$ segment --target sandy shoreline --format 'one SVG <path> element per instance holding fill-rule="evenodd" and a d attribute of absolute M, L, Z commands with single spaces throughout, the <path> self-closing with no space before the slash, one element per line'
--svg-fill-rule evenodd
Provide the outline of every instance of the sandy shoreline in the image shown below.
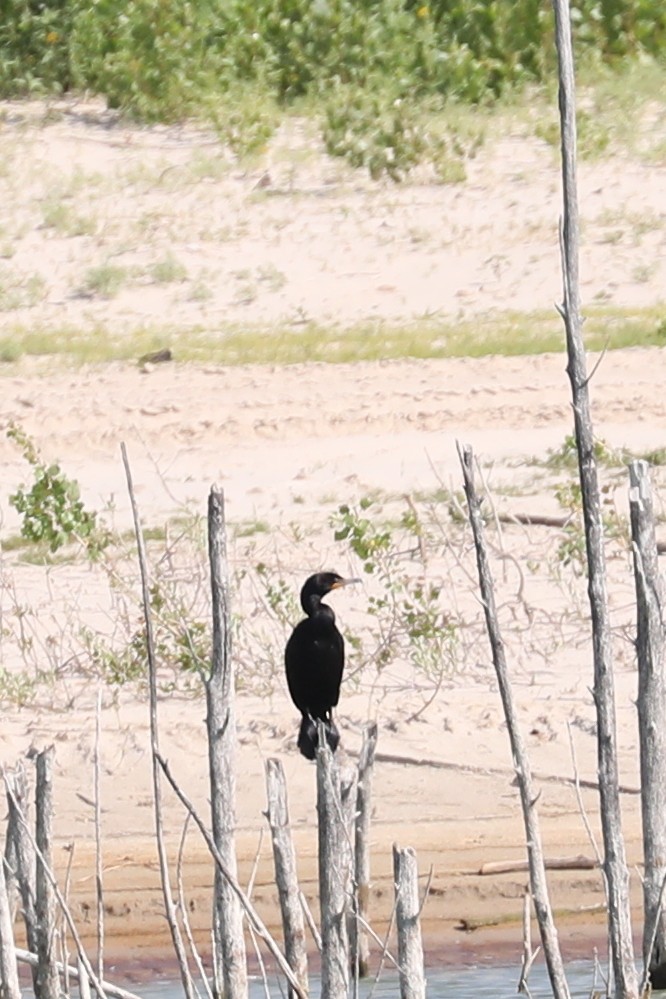
<path fill-rule="evenodd" d="M 315 891 L 314 771 L 295 751 L 296 719 L 280 674 L 285 622 L 278 626 L 252 573 L 265 562 L 293 599 L 307 573 L 320 566 L 362 575 L 357 559 L 334 539 L 330 521 L 339 506 L 373 496 L 378 523 L 398 524 L 407 495 L 424 517 L 430 548 L 423 573 L 442 587 L 440 604 L 459 629 L 455 660 L 426 711 L 434 681 L 403 660 L 382 673 L 352 657 L 338 718 L 346 751 L 358 752 L 363 724 L 378 720 L 380 753 L 414 761 L 376 764 L 371 919 L 381 933 L 391 907 L 391 843 L 415 846 L 424 883 L 432 867 L 431 891 L 423 913 L 428 963 L 520 962 L 523 874 L 478 875 L 482 863 L 524 857 L 523 831 L 504 723 L 487 650 L 469 535 L 448 505 L 462 487 L 455 442 L 473 443 L 498 514 L 563 514 L 557 490 L 571 482 L 571 470 L 548 465 L 548 453 L 561 449 L 572 422 L 563 355 L 274 367 L 167 363 L 146 372 L 127 362 L 75 368 L 7 357 L 0 372 L 0 428 L 14 421 L 81 486 L 84 501 L 121 534 L 131 525 L 119 443 L 128 447 L 142 520 L 157 533 L 154 570 L 173 559 L 172 581 L 205 619 L 205 576 L 200 556 L 182 565 L 174 554 L 180 534 L 199 532 L 211 484 L 225 489 L 238 612 L 255 638 L 256 660 L 244 645 L 239 665 L 238 846 L 241 881 L 246 884 L 258 853 L 254 900 L 270 926 L 277 915 L 265 823 L 264 761 L 274 755 L 286 769 L 301 875 L 308 898 Z M 13 104 L 0 124 L 10 167 L 0 180 L 12 253 L 6 267 L 20 294 L 0 315 L 3 332 L 29 326 L 54 336 L 67 324 L 93 338 L 102 326 L 117 335 L 166 321 L 176 329 L 221 330 L 230 322 L 265 328 L 300 317 L 349 324 L 374 317 L 397 321 L 435 313 L 465 319 L 498 311 L 549 309 L 561 292 L 557 255 L 558 169 L 551 147 L 520 130 L 478 153 L 463 185 L 375 185 L 306 149 L 308 136 L 284 134 L 257 172 L 211 163 L 211 138 L 189 129 L 138 130 L 61 108 L 49 118 Z M 11 767 L 30 750 L 56 745 L 56 867 L 63 872 L 73 842 L 71 905 L 87 944 L 93 941 L 94 872 L 91 797 L 97 679 L 80 646 L 81 627 L 118 642 L 136 627 L 136 567 L 130 554 L 118 556 L 128 588 L 79 557 L 36 566 L 12 543 L 21 523 L 8 498 L 30 472 L 5 433 L 0 435 L 0 621 L 2 669 L 42 677 L 25 707 L 5 695 L 0 726 L 0 766 Z M 570 733 L 581 778 L 594 782 L 596 769 L 588 616 L 584 581 L 558 554 L 565 532 L 497 520 L 488 527 L 519 716 L 536 774 L 546 857 L 593 856 L 573 789 Z M 108 965 L 128 982 L 171 973 L 153 844 L 147 708 L 141 688 L 104 689 L 102 717 L 102 804 Z M 621 307 L 664 309 L 666 167 L 614 158 L 581 166 L 585 301 Z M 655 348 L 614 351 L 601 358 L 591 384 L 596 431 L 612 451 L 666 448 L 666 350 Z M 640 933 L 640 835 L 631 559 L 621 530 L 608 543 L 623 804 L 636 934 Z M 208 792 L 202 697 L 180 693 L 159 701 L 163 751 L 195 805 L 206 814 Z M 553 870 L 550 878 L 565 954 L 580 957 L 605 948 L 604 920 L 590 909 L 603 901 L 600 873 Z M 185 875 L 188 904 L 198 939 L 207 947 L 211 864 L 191 833 Z M 353 595 L 335 598 L 342 630 L 366 635 L 377 581 L 368 577 Z M 127 280 L 114 298 L 79 291 L 91 263 L 122 262 Z M 602 471 L 607 509 L 621 522 L 627 513 L 627 471 L 611 461 Z M 161 285 L 150 270 L 169 252 L 184 263 L 186 276 Z M 171 850 L 177 850 L 183 810 L 166 794 L 166 824 Z M 457 925 L 490 916 L 509 921 L 464 934 Z M 39 299 L 29 305 L 21 296 L 34 273 L 41 279 Z M 583 800 L 598 837 L 597 795 L 586 789 Z M 71 215 L 46 218 L 55 198 Z M 653 472 L 661 515 L 664 472 Z M 81 233 L 61 220 L 89 219 Z"/>

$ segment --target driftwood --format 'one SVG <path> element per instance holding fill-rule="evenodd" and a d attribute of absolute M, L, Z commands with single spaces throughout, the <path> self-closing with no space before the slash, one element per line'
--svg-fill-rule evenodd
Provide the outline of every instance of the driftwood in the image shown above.
<path fill-rule="evenodd" d="M 403 766 L 420 767 L 467 773 L 483 776 L 501 776 L 511 780 L 515 779 L 515 773 L 509 767 L 498 767 L 486 766 L 464 763 L 457 763 L 425 757 L 410 757 L 392 753 L 376 752 L 375 761 Z M 532 776 L 536 780 L 546 783 L 573 785 L 592 790 L 599 790 L 599 782 L 587 779 L 577 779 L 570 776 L 562 776 L 535 771 Z M 636 786 L 620 784 L 618 789 L 621 793 L 629 795 L 640 795 L 640 788 Z"/>
<path fill-rule="evenodd" d="M 418 871 L 415 851 L 411 848 L 398 848 L 394 843 L 393 850 L 394 880 L 396 896 L 396 923 L 397 927 L 400 992 L 401 999 L 425 999 L 426 987 L 423 950 L 420 923 L 420 910 L 418 886 Z"/>
<path fill-rule="evenodd" d="M 563 194 L 563 216 L 561 236 L 563 303 L 559 310 L 565 326 L 568 359 L 567 372 L 570 380 L 587 552 L 589 601 L 591 610 L 594 669 L 594 697 L 597 715 L 597 736 L 601 823 L 604 845 L 604 871 L 608 887 L 610 941 L 615 985 L 623 999 L 634 999 L 639 993 L 634 959 L 629 900 L 629 879 L 622 833 L 618 782 L 617 747 L 611 625 L 607 594 L 603 520 L 589 396 L 589 382 L 583 337 L 579 280 L 579 228 L 576 165 L 576 98 L 569 0 L 553 0 L 558 64 Z"/>
<path fill-rule="evenodd" d="M 500 925 L 511 925 L 521 922 L 524 918 L 522 913 L 516 912 L 482 918 L 472 917 L 460 917 L 455 926 L 457 930 L 465 932 L 473 932 L 477 930 Z M 575 908 L 567 907 L 559 907 L 553 911 L 556 918 L 569 918 L 575 916 L 605 914 L 607 910 L 605 903 L 595 903 Z"/>
<path fill-rule="evenodd" d="M 630 466 L 630 510 L 637 606 L 638 717 L 639 723 L 644 865 L 643 889 L 644 905 L 643 949 L 644 967 L 654 989 L 666 986 L 666 916 L 662 903 L 663 884 L 666 878 L 666 680 L 665 665 L 666 643 L 663 619 L 666 596 L 658 564 L 655 536 L 655 522 L 648 464 L 644 461 L 634 461 Z"/>
<path fill-rule="evenodd" d="M 538 797 L 534 790 L 529 760 L 517 719 L 496 608 L 494 588 L 485 541 L 483 521 L 480 510 L 480 501 L 474 485 L 474 460 L 471 448 L 458 446 L 470 519 L 475 545 L 481 595 L 493 661 L 508 730 L 515 773 L 520 793 L 526 835 L 531 889 L 549 975 L 555 999 L 569 999 L 569 992 L 549 897 L 536 804 Z"/>
<path fill-rule="evenodd" d="M 165 913 L 171 936 L 186 999 L 194 999 L 194 991 L 185 949 L 177 920 L 175 905 L 173 899 L 166 848 L 164 840 L 162 816 L 162 795 L 159 763 L 159 741 L 157 717 L 157 667 L 153 632 L 147 556 L 126 448 L 123 442 L 121 448 L 134 524 L 141 580 L 148 669 L 149 707 L 153 795 L 156 840 Z"/>
<path fill-rule="evenodd" d="M 234 696 L 234 672 L 231 648 L 230 594 L 226 548 L 226 533 L 223 492 L 211 489 L 208 502 L 208 542 L 211 579 L 213 646 L 210 673 L 205 682 L 206 694 L 211 809 L 213 838 L 226 869 L 235 877 L 237 872 L 235 844 L 235 754 L 236 734 Z M 213 926 L 216 960 L 215 979 L 226 999 L 246 999 L 248 992 L 246 958 L 242 914 L 238 899 L 217 864 L 215 868 Z"/>
<path fill-rule="evenodd" d="M 286 780 L 281 762 L 275 758 L 266 761 L 267 796 L 268 804 L 266 815 L 271 831 L 276 881 L 283 924 L 285 957 L 304 992 L 308 992 L 308 968 L 304 913 L 301 903 L 296 864 L 296 856 L 289 821 Z M 289 987 L 289 997 L 293 996 L 293 990 Z"/>
<path fill-rule="evenodd" d="M 112 999 L 142 999 L 134 993 L 112 984 L 106 981 L 102 981 L 101 984 L 106 995 Z M 61 962 L 57 962 L 56 966 L 59 973 L 64 975 L 66 969 L 68 976 L 80 982 L 82 974 L 86 981 L 88 981 L 88 974 L 83 963 L 80 960 L 77 966 L 70 965 L 65 969 Z M 32 968 L 36 968 L 38 960 L 37 955 L 27 950 L 20 948 L 16 948 L 16 959 L 21 963 L 26 964 Z"/>
<path fill-rule="evenodd" d="M 544 868 L 551 870 L 592 870 L 598 866 L 596 859 L 580 855 L 569 858 L 552 858 L 544 860 Z M 529 871 L 529 860 L 508 860 L 506 861 L 498 861 L 483 863 L 476 873 L 481 876 L 508 873 L 517 873 Z"/>

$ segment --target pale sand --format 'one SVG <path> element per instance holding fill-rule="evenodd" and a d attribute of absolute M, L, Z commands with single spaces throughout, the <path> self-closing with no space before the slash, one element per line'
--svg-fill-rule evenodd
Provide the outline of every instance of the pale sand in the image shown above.
<path fill-rule="evenodd" d="M 220 321 L 270 322 L 298 312 L 348 323 L 367 316 L 412 317 L 432 309 L 467 316 L 495 309 L 548 309 L 560 295 L 557 250 L 558 172 L 552 150 L 534 140 L 511 136 L 473 161 L 465 185 L 382 187 L 321 158 L 290 162 L 282 153 L 266 165 L 280 197 L 259 199 L 252 193 L 259 176 L 237 171 L 177 194 L 155 183 L 155 171 L 174 169 L 211 148 L 210 138 L 190 131 L 110 129 L 74 116 L 41 128 L 24 124 L 32 105 L 18 105 L 3 126 L 30 182 L 0 178 L 25 229 L 10 267 L 44 271 L 49 292 L 44 303 L 1 318 L 45 325 L 116 323 L 119 334 L 143 320 L 212 327 Z M 130 525 L 119 443 L 127 442 L 143 521 L 152 526 L 186 510 L 203 514 L 211 483 L 224 486 L 231 528 L 261 520 L 269 526 L 257 549 L 276 562 L 296 590 L 309 570 L 324 565 L 347 571 L 327 521 L 335 507 L 377 490 L 394 497 L 462 487 L 455 441 L 474 444 L 500 512 L 558 513 L 552 477 L 526 462 L 560 445 L 572 426 L 564 355 L 535 357 L 237 368 L 163 365 L 145 374 L 129 364 L 51 372 L 25 362 L 2 375 L 0 425 L 13 418 L 82 485 L 85 502 L 99 510 L 113 497 L 115 526 Z M 381 931 L 391 907 L 391 842 L 415 846 L 424 877 L 432 866 L 431 893 L 423 913 L 430 961 L 459 962 L 501 954 L 517 962 L 521 944 L 520 924 L 466 935 L 455 928 L 459 920 L 520 915 L 525 874 L 479 877 L 482 862 L 524 857 L 523 829 L 507 739 L 475 593 L 474 558 L 468 537 L 443 516 L 444 534 L 432 571 L 443 580 L 452 612 L 466 623 L 466 659 L 418 721 L 408 721 L 425 700 L 400 663 L 384 681 L 343 691 L 339 717 L 345 749 L 357 752 L 363 722 L 378 719 L 380 753 L 438 761 L 447 768 L 378 762 L 374 788 L 372 919 Z M 520 718 L 537 779 L 546 856 L 593 855 L 571 786 L 541 779 L 572 776 L 569 723 L 581 776 L 593 781 L 596 767 L 585 585 L 563 569 L 558 579 L 546 568 L 561 535 L 545 529 L 504 526 L 501 538 L 490 527 L 498 592 Z M 167 946 L 153 843 L 147 705 L 125 690 L 116 701 L 107 693 L 103 713 L 103 812 L 107 951 L 130 976 L 161 961 Z M 620 306 L 663 303 L 666 170 L 616 160 L 581 168 L 585 300 L 602 295 Z M 43 691 L 29 709 L 3 705 L 0 762 L 11 767 L 28 748 L 56 743 L 56 858 L 63 870 L 66 843 L 75 842 L 71 903 L 88 940 L 93 937 L 94 864 L 91 798 L 95 684 L 63 678 L 56 692 Z M 275 926 L 275 894 L 265 822 L 264 760 L 275 755 L 285 764 L 301 875 L 309 898 L 316 894 L 314 771 L 295 751 L 296 716 L 279 680 L 269 696 L 243 695 L 238 700 L 238 845 L 241 880 L 246 883 L 259 849 L 254 898 L 264 917 Z M 666 446 L 666 359 L 662 350 L 635 350 L 607 354 L 593 377 L 592 396 L 597 434 L 613 446 L 640 450 Z M 4 619 L 21 601 L 36 606 L 42 633 L 51 636 L 50 656 L 65 662 L 75 642 L 70 630 L 82 620 L 108 632 L 111 603 L 95 572 L 82 565 L 55 566 L 47 573 L 6 553 L 0 565 Z M 70 295 L 84 268 L 129 237 L 134 221 L 155 212 L 147 250 L 136 236 L 126 263 L 173 248 L 191 270 L 215 268 L 214 297 L 203 306 L 169 287 L 126 287 L 114 301 L 81 300 Z M 622 781 L 630 791 L 638 787 L 631 561 L 621 542 L 609 543 L 616 646 L 618 724 Z M 105 215 L 102 235 L 67 240 L 40 226 L 42 200 L 57 178 L 70 178 L 76 167 L 108 176 L 133 169 L 124 199 L 99 182 L 93 209 Z M 203 700 L 165 696 L 159 703 L 163 750 L 188 795 L 206 812 L 207 771 Z M 207 941 L 211 864 L 192 833 L 185 876 L 193 924 Z M 554 906 L 574 910 L 603 901 L 600 873 L 573 871 L 551 875 Z M 2 537 L 19 527 L 7 497 L 27 474 L 13 444 L 0 437 Z M 232 271 L 272 265 L 287 276 L 284 286 L 241 304 Z M 638 796 L 629 792 L 622 797 L 635 910 L 639 912 L 641 847 Z M 604 936 L 603 917 L 585 915 L 562 924 L 566 952 L 587 955 Z M 621 203 L 657 221 L 638 238 L 604 241 L 610 210 Z M 340 623 L 362 628 L 370 582 L 358 591 L 335 596 Z M 175 850 L 184 815 L 166 792 L 166 824 Z M 626 480 L 607 475 L 618 512 L 627 513 Z M 224 246 L 202 234 L 203 222 L 231 232 Z M 289 533 L 289 523 L 303 519 L 310 539 L 298 545 Z M 598 836 L 596 794 L 585 790 L 584 801 Z M 5 639 L 5 661 L 15 669 L 21 662 Z M 647 281 L 635 275 L 647 261 L 652 267 Z M 237 539 L 231 559 L 248 557 Z M 516 599 L 522 584 L 529 611 Z"/>

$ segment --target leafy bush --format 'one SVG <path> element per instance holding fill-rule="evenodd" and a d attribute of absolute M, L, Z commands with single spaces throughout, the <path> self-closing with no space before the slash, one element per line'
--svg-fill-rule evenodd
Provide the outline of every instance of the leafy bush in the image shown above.
<path fill-rule="evenodd" d="M 62 91 L 68 89 L 71 83 L 69 46 L 73 18 L 76 12 L 78 0 L 4 0 L 0 20 L 0 96 Z"/>
<path fill-rule="evenodd" d="M 215 87 L 216 51 L 208 43 L 213 11 L 211 4 L 178 0 L 132 0 L 121 4 L 116 0 L 94 0 L 79 11 L 74 18 L 70 49 L 72 78 L 76 86 L 92 88 L 105 95 L 111 107 L 122 108 L 147 121 L 176 119 L 195 112 L 201 96 Z"/>
<path fill-rule="evenodd" d="M 232 84 L 254 79 L 284 102 L 306 94 L 321 94 L 333 84 L 375 87 L 378 78 L 396 85 L 402 96 L 437 92 L 476 101 L 524 78 L 540 78 L 554 60 L 552 10 L 547 0 L 330 0 L 91 0 L 5 0 L 0 29 L 0 94 L 65 90 L 72 86 L 92 88 L 106 95 L 110 103 L 152 120 L 194 113 L 203 96 L 224 95 Z M 576 0 L 572 11 L 579 54 L 589 52 L 607 59 L 643 52 L 659 58 L 666 46 L 666 9 L 660 0 Z"/>
<path fill-rule="evenodd" d="M 69 541 L 78 540 L 84 544 L 90 557 L 96 557 L 110 541 L 108 533 L 98 525 L 96 514 L 86 509 L 81 499 L 78 484 L 67 476 L 56 462 L 46 466 L 33 442 L 23 430 L 13 423 L 7 431 L 7 436 L 19 446 L 25 459 L 33 470 L 33 484 L 29 490 L 22 486 L 10 497 L 10 503 L 22 517 L 21 534 L 26 540 L 36 543 L 45 543 L 51 552 L 55 552 Z"/>

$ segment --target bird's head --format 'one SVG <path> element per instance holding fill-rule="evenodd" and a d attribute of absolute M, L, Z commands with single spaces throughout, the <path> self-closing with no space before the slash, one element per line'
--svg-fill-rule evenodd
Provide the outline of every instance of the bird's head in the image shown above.
<path fill-rule="evenodd" d="M 361 581 L 354 578 L 344 578 L 337 573 L 329 572 L 320 572 L 309 577 L 304 584 L 301 591 L 301 604 L 306 614 L 310 614 L 321 599 L 331 591 Z"/>

